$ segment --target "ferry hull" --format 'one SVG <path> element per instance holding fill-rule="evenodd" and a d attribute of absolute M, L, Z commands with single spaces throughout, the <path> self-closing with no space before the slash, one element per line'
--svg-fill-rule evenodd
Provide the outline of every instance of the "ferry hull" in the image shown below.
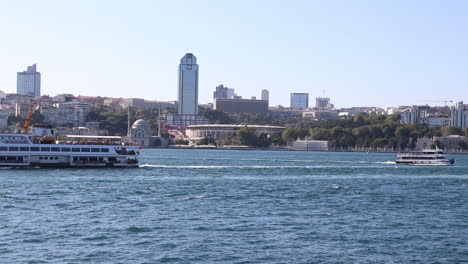
<path fill-rule="evenodd" d="M 0 164 L 0 168 L 137 168 L 140 166 L 137 164 L 81 164 L 77 165 L 73 164 L 67 164 L 63 163 L 57 164 L 21 164 L 7 163 L 3 163 L 5 164 Z"/>
<path fill-rule="evenodd" d="M 454 159 L 450 159 L 446 160 L 436 160 L 438 161 L 430 160 L 407 160 L 409 161 L 401 160 L 397 160 L 394 162 L 398 164 L 415 165 L 450 165 L 454 164 Z"/>

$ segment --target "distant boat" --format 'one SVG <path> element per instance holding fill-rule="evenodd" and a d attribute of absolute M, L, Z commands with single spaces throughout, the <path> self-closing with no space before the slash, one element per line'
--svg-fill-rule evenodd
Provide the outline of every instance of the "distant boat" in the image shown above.
<path fill-rule="evenodd" d="M 396 163 L 399 164 L 422 165 L 449 165 L 454 164 L 454 158 L 447 158 L 442 150 L 438 149 L 425 149 L 421 151 L 416 151 L 405 153 L 398 153 Z"/>

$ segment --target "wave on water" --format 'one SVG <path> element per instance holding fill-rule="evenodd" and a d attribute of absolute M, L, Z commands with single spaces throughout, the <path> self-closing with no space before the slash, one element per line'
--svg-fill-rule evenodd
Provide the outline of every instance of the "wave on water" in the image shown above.
<path fill-rule="evenodd" d="M 384 161 L 382 162 L 374 162 L 377 164 L 383 164 L 394 165 L 397 163 L 394 161 Z"/>
<path fill-rule="evenodd" d="M 143 164 L 139 166 L 142 168 L 156 168 L 179 169 L 304 169 L 335 168 L 380 168 L 383 166 L 353 166 L 349 167 L 341 166 L 314 165 L 302 166 L 275 165 L 267 166 L 269 165 L 169 165 L 147 164 Z"/>

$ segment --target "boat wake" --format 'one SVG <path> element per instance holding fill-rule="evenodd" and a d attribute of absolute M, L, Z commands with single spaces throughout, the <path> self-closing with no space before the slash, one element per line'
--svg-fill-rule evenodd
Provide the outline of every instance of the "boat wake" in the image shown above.
<path fill-rule="evenodd" d="M 323 169 L 332 168 L 379 168 L 383 166 L 373 165 L 367 166 L 354 166 L 350 167 L 329 165 L 298 166 L 278 165 L 269 165 L 271 166 L 265 165 L 165 165 L 147 164 L 143 164 L 138 167 L 143 168 L 152 168 L 175 169 L 316 169 L 325 168 Z"/>

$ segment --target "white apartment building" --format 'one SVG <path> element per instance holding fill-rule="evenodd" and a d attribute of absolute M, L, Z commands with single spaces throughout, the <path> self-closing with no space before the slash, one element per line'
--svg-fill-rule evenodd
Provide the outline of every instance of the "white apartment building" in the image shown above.
<path fill-rule="evenodd" d="M 459 101 L 455 106 L 450 107 L 450 114 L 451 118 L 450 122 L 450 126 L 454 126 L 462 128 L 464 128 L 468 127 L 468 104 L 463 104 L 463 101 Z"/>

